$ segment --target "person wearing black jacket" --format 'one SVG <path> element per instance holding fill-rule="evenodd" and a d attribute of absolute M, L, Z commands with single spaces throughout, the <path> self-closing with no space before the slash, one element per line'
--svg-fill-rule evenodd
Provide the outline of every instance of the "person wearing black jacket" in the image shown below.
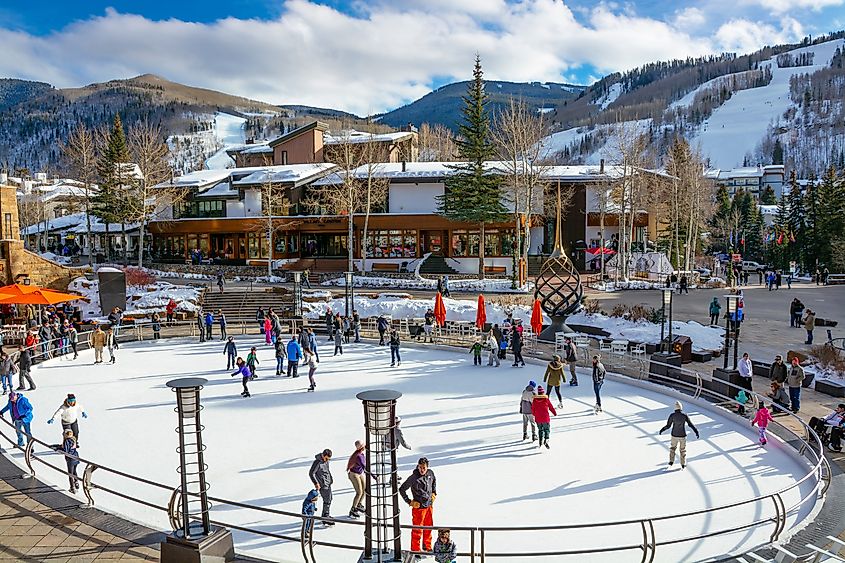
<path fill-rule="evenodd" d="M 521 362 L 521 366 L 524 367 L 525 363 L 521 353 L 523 345 L 522 334 L 519 330 L 513 330 L 513 333 L 511 341 L 511 346 L 514 356 L 514 363 L 511 365 L 516 368 Z"/>
<path fill-rule="evenodd" d="M 309 477 L 314 485 L 314 487 L 321 495 L 323 502 L 322 512 L 321 516 L 324 518 L 330 518 L 330 508 L 332 501 L 332 492 L 331 487 L 333 483 L 333 478 L 330 471 L 329 462 L 332 456 L 332 451 L 329 449 L 324 449 L 321 453 L 317 454 L 309 470 Z M 333 526 L 335 522 L 323 521 L 323 524 L 327 526 Z"/>
<path fill-rule="evenodd" d="M 669 466 L 673 465 L 675 457 L 675 451 L 679 446 L 680 452 L 680 459 L 681 467 L 684 468 L 686 464 L 686 424 L 690 427 L 698 438 L 700 437 L 699 432 L 686 414 L 682 412 L 682 406 L 679 400 L 675 402 L 675 410 L 668 418 L 666 425 L 660 429 L 659 435 L 671 427 L 671 444 L 669 454 Z"/>
<path fill-rule="evenodd" d="M 35 390 L 36 386 L 33 381 L 30 375 L 30 371 L 32 363 L 29 349 L 22 344 L 19 347 L 18 365 L 19 369 L 19 383 L 18 390 L 24 390 L 24 381 L 28 382 L 29 386 L 29 390 Z"/>
<path fill-rule="evenodd" d="M 429 462 L 427 458 L 423 457 L 418 460 L 418 466 L 413 472 L 401 485 L 399 492 L 403 499 L 412 509 L 412 525 L 433 527 L 433 504 L 437 496 L 436 479 L 433 471 L 429 470 Z M 411 548 L 413 552 L 425 551 L 432 551 L 432 534 L 430 529 L 422 530 L 414 527 L 411 534 Z M 407 492 L 410 488 L 413 499 L 409 497 Z"/>
<path fill-rule="evenodd" d="M 389 345 L 391 353 L 391 367 L 397 366 L 401 364 L 401 359 L 399 351 L 400 343 L 400 338 L 398 333 L 395 329 L 391 329 L 389 337 Z"/>

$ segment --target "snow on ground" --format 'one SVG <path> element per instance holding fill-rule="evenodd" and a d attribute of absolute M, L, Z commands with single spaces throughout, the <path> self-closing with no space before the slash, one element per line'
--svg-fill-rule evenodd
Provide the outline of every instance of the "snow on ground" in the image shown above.
<path fill-rule="evenodd" d="M 178 481 L 175 397 L 164 382 L 177 377 L 196 376 L 209 379 L 202 392 L 205 456 L 212 496 L 297 513 L 311 484 L 306 473 L 317 452 L 333 448 L 334 499 L 331 515 L 346 520 L 353 492 L 344 470 L 355 440 L 363 438 L 363 419 L 356 393 L 366 389 L 393 388 L 404 394 L 397 402 L 405 437 L 413 449 L 398 451 L 399 475 L 407 478 L 420 456 L 428 456 L 438 484 L 434 525 L 535 526 L 613 521 L 679 513 L 722 505 L 778 491 L 796 482 L 809 468 L 775 437 L 764 450 L 756 444 L 757 433 L 745 420 L 688 399 L 681 399 L 702 437 L 688 441 L 688 468 L 666 468 L 669 434 L 657 435 L 676 401 L 648 384 L 609 378 L 603 389 L 604 414 L 594 415 L 592 386 L 564 387 L 564 406 L 552 421 L 551 450 L 540 450 L 521 440 L 520 393 L 529 379 L 542 380 L 543 366 L 475 368 L 469 354 L 410 347 L 402 348 L 402 367 L 389 369 L 389 349 L 361 343 L 346 345 L 343 356 L 332 357 L 322 339 L 316 393 L 306 393 L 307 380 L 273 377 L 274 351 L 259 336 L 235 336 L 240 354 L 257 345 L 260 378 L 250 383 L 253 398 L 240 398 L 241 382 L 228 376 L 219 340 L 200 344 L 192 339 L 132 342 L 120 347 L 117 364 L 92 366 L 92 351 L 83 351 L 76 362 L 61 358 L 33 367 L 39 390 L 27 394 L 34 406 L 33 434 L 57 442 L 62 428 L 45 422 L 69 392 L 73 392 L 90 416 L 80 423 L 80 455 L 108 467 L 139 475 L 168 487 L 167 491 L 132 483 L 100 469 L 94 473 L 94 482 L 164 506 Z M 487 532 L 486 548 L 497 551 L 544 551 L 642 543 L 640 524 L 562 531 Z M 656 562 L 705 561 L 767 543 L 773 526 L 769 523 L 759 529 L 657 548 Z M 661 542 L 774 515 L 771 501 L 695 517 L 654 522 L 656 536 Z M 298 534 L 300 520 L 214 503 L 211 518 L 275 533 Z M 234 531 L 237 551 L 282 562 L 300 560 L 299 544 Z M 165 514 L 95 489 L 96 506 L 164 530 L 170 528 Z M 362 527 L 342 524 L 315 532 L 318 540 L 362 544 Z M 604 563 L 641 559 L 640 550 L 622 554 L 558 557 L 553 561 Z M 316 546 L 316 557 L 323 563 L 345 563 L 357 559 L 358 553 Z M 37 464 L 39 478 L 66 490 L 66 478 Z M 788 529 L 813 508 L 811 502 L 788 518 Z M 469 550 L 468 534 L 454 531 L 459 550 Z M 36 450 L 41 458 L 64 467 L 61 456 Z M 799 493 L 794 489 L 782 494 L 787 507 L 796 503 Z M 401 506 L 401 521 L 410 524 L 409 508 Z M 809 479 L 802 488 L 805 495 L 813 487 Z M 22 464 L 20 452 L 7 454 Z M 403 546 L 408 546 L 409 534 L 403 530 Z M 503 561 L 525 561 L 515 556 Z"/>
<path fill-rule="evenodd" d="M 788 51 L 795 56 L 808 52 L 814 52 L 814 64 L 809 66 L 778 68 L 775 56 L 760 65 L 769 65 L 772 72 L 772 80 L 767 86 L 735 92 L 731 98 L 714 111 L 708 120 L 704 122 L 702 129 L 695 140 L 691 140 L 692 144 L 700 143 L 703 156 L 710 157 L 712 166 L 719 168 L 730 168 L 740 165 L 749 147 L 749 139 L 762 139 L 771 123 L 777 122 L 791 105 L 789 93 L 789 82 L 792 75 L 811 73 L 828 66 L 837 47 L 844 45 L 845 40 L 841 39 Z"/>
<path fill-rule="evenodd" d="M 594 103 L 599 106 L 601 110 L 604 110 L 618 98 L 623 92 L 623 86 L 622 82 L 616 82 L 609 87 L 606 93 L 599 98 Z"/>
<path fill-rule="evenodd" d="M 127 315 L 151 315 L 156 312 L 163 315 L 167 304 L 172 297 L 177 302 L 177 312 L 196 312 L 198 308 L 197 304 L 202 289 L 196 287 L 177 285 L 159 281 L 143 286 L 127 286 L 127 304 L 123 311 Z M 71 292 L 81 294 L 87 301 L 78 301 L 79 305 L 85 319 L 101 317 L 98 280 L 89 280 L 84 277 L 78 277 L 70 282 L 67 289 Z"/>
<path fill-rule="evenodd" d="M 650 344 L 658 344 L 660 340 L 661 325 L 644 320 L 634 321 L 618 317 L 611 317 L 601 314 L 589 314 L 581 312 L 567 318 L 567 323 L 574 325 L 586 325 L 602 329 L 610 334 L 610 338 L 627 340 Z M 716 327 L 705 326 L 693 321 L 672 321 L 672 335 L 683 335 L 692 338 L 692 347 L 694 351 L 707 351 L 721 349 L 724 342 L 724 329 Z M 668 324 L 665 331 L 668 335 Z"/>
<path fill-rule="evenodd" d="M 246 119 L 241 117 L 221 112 L 217 112 L 214 121 L 214 134 L 224 146 L 204 162 L 207 169 L 223 169 L 228 168 L 234 165 L 234 161 L 226 153 L 226 149 L 236 145 L 240 145 L 245 143 L 245 127 Z"/>
<path fill-rule="evenodd" d="M 70 257 L 58 255 L 54 253 L 50 252 L 43 252 L 38 255 L 45 259 L 61 265 L 70 265 L 71 261 Z"/>
<path fill-rule="evenodd" d="M 528 282 L 526 286 L 515 289 L 511 288 L 511 279 L 458 279 L 448 281 L 448 288 L 453 291 L 512 293 L 528 293 L 533 290 L 534 282 Z M 437 280 L 420 277 L 412 278 L 392 278 L 372 276 L 355 276 L 354 281 L 354 287 L 417 289 L 434 289 L 437 285 Z M 323 281 L 321 285 L 346 286 L 345 277 L 340 277 L 335 279 Z"/>
<path fill-rule="evenodd" d="M 551 134 L 543 139 L 543 149 L 547 155 L 552 156 L 568 147 L 577 146 L 587 135 L 595 132 L 600 129 L 605 132 L 616 127 L 629 128 L 640 133 L 646 132 L 652 122 L 652 118 L 621 122 L 619 124 L 599 125 L 593 128 L 585 127 L 573 128 Z M 604 144 L 595 147 L 594 151 L 584 157 L 584 164 L 599 164 L 599 160 L 604 157 Z"/>

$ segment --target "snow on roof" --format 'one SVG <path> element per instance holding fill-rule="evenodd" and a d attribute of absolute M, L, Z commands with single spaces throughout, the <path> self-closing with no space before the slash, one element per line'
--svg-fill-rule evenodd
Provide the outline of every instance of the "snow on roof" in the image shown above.
<path fill-rule="evenodd" d="M 299 164 L 272 166 L 260 168 L 254 172 L 242 178 L 235 180 L 232 184 L 236 186 L 245 185 L 258 185 L 266 182 L 279 183 L 298 183 L 306 181 L 316 176 L 322 175 L 337 167 L 332 163 L 312 163 L 310 164 Z"/>
<path fill-rule="evenodd" d="M 120 234 L 124 228 L 127 233 L 138 229 L 139 225 L 138 223 L 127 223 L 123 225 L 119 223 L 109 223 L 108 229 L 111 234 Z M 92 217 L 90 233 L 104 233 L 106 230 L 106 226 L 98 217 Z M 77 233 L 85 233 L 89 232 L 88 227 L 85 220 L 78 225 L 68 230 L 68 232 Z"/>
<path fill-rule="evenodd" d="M 770 205 L 761 204 L 758 206 L 762 215 L 774 215 L 777 213 L 778 205 Z"/>
<path fill-rule="evenodd" d="M 185 188 L 197 188 L 208 187 L 229 179 L 233 177 L 241 177 L 263 169 L 265 167 L 242 167 L 240 168 L 203 170 L 194 171 L 161 183 L 155 186 L 157 188 L 174 187 Z"/>
<path fill-rule="evenodd" d="M 77 226 L 86 221 L 86 216 L 84 212 L 78 212 L 34 224 L 21 229 L 21 235 L 25 236 L 45 232 L 66 230 Z"/>
<path fill-rule="evenodd" d="M 273 152 L 273 148 L 269 146 L 269 141 L 266 140 L 255 143 L 233 145 L 225 148 L 226 152 L 231 155 L 236 154 L 254 154 L 271 153 Z"/>
<path fill-rule="evenodd" d="M 412 137 L 414 133 L 408 132 L 399 132 L 375 134 L 353 130 L 343 131 L 336 135 L 328 134 L 324 134 L 324 144 L 328 145 L 335 144 L 339 144 L 375 142 L 396 142 L 408 139 Z"/>
<path fill-rule="evenodd" d="M 201 198 L 214 198 L 237 197 L 240 193 L 236 190 L 234 190 L 229 182 L 222 182 L 204 191 L 198 193 L 194 197 Z"/>

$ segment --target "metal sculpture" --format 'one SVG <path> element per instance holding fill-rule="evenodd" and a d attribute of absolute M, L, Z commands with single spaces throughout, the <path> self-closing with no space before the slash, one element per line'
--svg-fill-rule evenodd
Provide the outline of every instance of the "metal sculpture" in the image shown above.
<path fill-rule="evenodd" d="M 580 309 L 583 292 L 579 273 L 567 255 L 563 247 L 561 237 L 561 204 L 560 185 L 558 182 L 557 191 L 557 199 L 555 245 L 550 257 L 545 261 L 535 282 L 535 298 L 540 300 L 543 311 L 551 318 L 552 322 L 539 336 L 539 340 L 554 342 L 556 332 L 572 332 L 564 323 L 567 317 Z"/>

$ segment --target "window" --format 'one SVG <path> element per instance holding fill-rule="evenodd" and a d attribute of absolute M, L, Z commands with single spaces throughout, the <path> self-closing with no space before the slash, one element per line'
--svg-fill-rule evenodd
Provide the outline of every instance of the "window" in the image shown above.
<path fill-rule="evenodd" d="M 512 229 L 490 229 L 485 231 L 485 256 L 511 256 L 514 251 L 514 233 Z M 454 230 L 452 233 L 451 255 L 455 257 L 471 257 L 478 256 L 480 236 L 478 231 Z"/>
<path fill-rule="evenodd" d="M 367 236 L 366 251 L 367 257 L 374 258 L 412 258 L 417 256 L 417 232 L 414 230 L 377 230 L 373 231 L 368 231 Z"/>
<path fill-rule="evenodd" d="M 288 152 L 286 151 L 281 151 L 281 160 L 280 164 L 283 165 L 287 165 L 288 163 Z"/>
<path fill-rule="evenodd" d="M 153 247 L 155 256 L 159 259 L 168 260 L 185 260 L 185 237 L 181 235 L 173 235 L 171 236 L 159 236 L 155 237 Z"/>
<path fill-rule="evenodd" d="M 12 213 L 4 213 L 3 220 L 3 229 L 2 238 L 15 238 L 12 227 Z"/>
<path fill-rule="evenodd" d="M 206 218 L 225 217 L 225 200 L 190 200 L 180 203 L 174 207 L 174 216 L 176 219 L 185 218 Z"/>
<path fill-rule="evenodd" d="M 204 257 L 208 257 L 210 248 L 210 238 L 208 234 L 188 234 L 186 238 L 187 240 L 187 248 L 192 251 L 198 248 L 201 250 Z"/>
<path fill-rule="evenodd" d="M 251 259 L 266 259 L 268 256 L 268 246 L 267 233 L 263 231 L 258 232 L 251 232 L 247 233 L 247 257 Z"/>

